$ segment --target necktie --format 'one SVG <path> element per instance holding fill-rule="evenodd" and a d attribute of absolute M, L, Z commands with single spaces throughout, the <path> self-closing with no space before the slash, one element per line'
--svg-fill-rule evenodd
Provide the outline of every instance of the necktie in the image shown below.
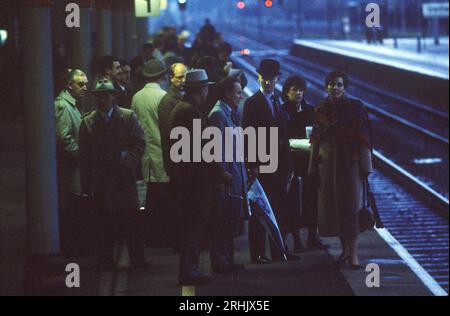
<path fill-rule="evenodd" d="M 231 114 L 232 121 L 235 126 L 235 127 L 239 126 L 239 121 L 237 115 L 235 111 L 232 111 Z"/>
<path fill-rule="evenodd" d="M 272 95 L 272 99 L 273 115 L 274 117 L 278 122 L 279 118 L 279 105 L 277 97 L 274 95 Z"/>

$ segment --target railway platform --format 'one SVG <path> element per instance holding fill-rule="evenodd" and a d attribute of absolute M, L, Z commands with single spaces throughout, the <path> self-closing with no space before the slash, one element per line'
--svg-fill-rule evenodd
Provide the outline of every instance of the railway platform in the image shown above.
<path fill-rule="evenodd" d="M 418 102 L 424 102 L 437 110 L 448 114 L 448 86 L 449 74 L 448 51 L 448 39 L 443 41 L 440 49 L 420 54 L 413 51 L 410 41 L 405 44 L 404 48 L 396 49 L 387 45 L 369 45 L 363 42 L 331 40 L 306 40 L 294 39 L 291 49 L 291 53 L 301 59 L 329 67 L 343 70 L 361 80 L 406 98 L 412 99 Z"/>
<path fill-rule="evenodd" d="M 177 285 L 177 270 L 178 258 L 170 249 L 148 248 L 146 252 L 149 267 L 145 269 L 129 269 L 126 252 L 117 245 L 117 268 L 111 272 L 101 272 L 96 269 L 96 257 L 74 258 L 70 259 L 81 266 L 81 287 L 60 292 L 60 295 L 151 296 L 262 296 L 266 297 L 283 296 L 392 296 L 413 296 L 446 295 L 444 291 L 424 275 L 423 271 L 408 258 L 400 255 L 394 248 L 398 246 L 393 239 L 387 240 L 381 236 L 387 232 L 373 230 L 362 234 L 360 242 L 360 256 L 363 267 L 359 272 L 336 266 L 334 260 L 339 254 L 338 239 L 323 239 L 331 247 L 326 251 L 308 251 L 302 254 L 299 262 L 276 263 L 268 265 L 249 265 L 248 243 L 245 235 L 236 240 L 236 261 L 247 265 L 246 269 L 233 275 L 215 275 L 215 282 L 209 286 L 194 288 L 183 288 Z M 11 135 L 7 138 L 0 138 L 1 163 L 2 169 L 0 180 L 1 193 L 0 206 L 4 211 L 0 213 L 1 232 L 5 239 L 1 242 L 0 252 L 2 260 L 0 267 L 0 295 L 22 295 L 23 269 L 26 256 L 26 240 L 25 171 L 23 167 L 24 156 L 23 139 L 23 123 L 19 120 L 0 123 L 1 135 Z M 370 263 L 378 265 L 380 272 L 380 287 L 368 287 L 366 281 L 372 271 L 366 272 L 365 267 Z M 209 272 L 209 256 L 205 250 L 201 260 L 204 271 Z"/>

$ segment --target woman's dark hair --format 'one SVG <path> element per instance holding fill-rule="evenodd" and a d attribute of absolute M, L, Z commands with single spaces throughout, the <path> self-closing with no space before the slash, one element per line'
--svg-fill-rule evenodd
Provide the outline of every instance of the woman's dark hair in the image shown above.
<path fill-rule="evenodd" d="M 306 90 L 306 81 L 302 78 L 299 76 L 296 75 L 289 77 L 285 82 L 283 86 L 282 93 L 283 101 L 286 102 L 289 100 L 287 95 L 292 87 L 296 87 L 301 89 Z"/>
<path fill-rule="evenodd" d="M 330 83 L 335 81 L 338 78 L 343 78 L 344 83 L 344 87 L 347 88 L 348 86 L 349 81 L 348 77 L 344 72 L 339 70 L 335 70 L 328 74 L 325 80 L 325 88 L 327 88 Z"/>

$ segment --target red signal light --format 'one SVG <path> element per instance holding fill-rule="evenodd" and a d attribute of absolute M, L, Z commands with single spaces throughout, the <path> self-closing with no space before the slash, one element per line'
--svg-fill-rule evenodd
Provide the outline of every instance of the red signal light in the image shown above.
<path fill-rule="evenodd" d="M 243 49 L 240 51 L 241 55 L 247 56 L 251 54 L 251 51 L 248 49 Z"/>
<path fill-rule="evenodd" d="M 243 1 L 238 1 L 237 4 L 237 8 L 240 9 L 240 10 L 245 8 L 246 6 L 245 2 Z"/>
<path fill-rule="evenodd" d="M 267 8 L 271 8 L 273 5 L 273 1 L 271 0 L 267 0 L 265 1 L 265 5 Z"/>

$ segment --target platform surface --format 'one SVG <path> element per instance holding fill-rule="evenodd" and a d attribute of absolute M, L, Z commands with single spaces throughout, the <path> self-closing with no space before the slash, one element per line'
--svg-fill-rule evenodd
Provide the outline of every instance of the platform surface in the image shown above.
<path fill-rule="evenodd" d="M 440 45 L 435 47 L 431 42 L 431 38 L 426 40 L 427 45 L 427 49 L 421 53 L 417 53 L 417 39 L 399 39 L 399 49 L 394 48 L 392 39 L 386 39 L 384 45 L 376 44 L 369 45 L 365 42 L 334 40 L 294 40 L 294 44 L 325 51 L 358 59 L 369 61 L 380 64 L 411 71 L 430 76 L 449 80 L 449 61 L 448 57 L 449 49 L 449 43 L 448 38 L 443 38 Z"/>

